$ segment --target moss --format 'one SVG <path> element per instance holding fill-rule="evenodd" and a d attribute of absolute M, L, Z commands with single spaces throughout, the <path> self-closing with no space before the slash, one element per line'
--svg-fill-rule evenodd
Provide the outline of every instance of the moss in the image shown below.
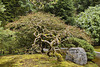
<path fill-rule="evenodd" d="M 98 65 L 92 62 L 88 62 L 88 64 L 84 66 L 87 67 L 100 67 Z"/>
<path fill-rule="evenodd" d="M 100 52 L 100 46 L 95 46 L 94 48 L 96 49 L 94 50 Z"/>
<path fill-rule="evenodd" d="M 57 66 L 58 67 L 85 67 L 77 64 L 75 64 L 69 61 L 65 62 L 67 61 L 62 61 L 64 62 L 60 62 Z"/>
<path fill-rule="evenodd" d="M 47 63 L 48 61 L 45 61 L 48 60 L 48 56 L 45 55 L 43 55 L 42 54 L 40 55 L 40 54 L 35 54 L 35 55 L 14 55 L 14 56 L 2 56 L 0 57 L 0 67 L 4 67 L 8 65 L 12 66 L 13 67 L 17 66 L 18 67 L 29 65 L 30 66 L 30 63 L 31 65 L 38 64 L 38 62 L 41 63 L 41 61 L 43 61 L 42 63 Z M 40 60 L 42 60 L 40 61 Z M 29 62 L 31 62 L 29 63 Z M 33 63 L 35 63 L 33 64 Z M 44 61 L 43 60 L 44 60 Z"/>
<path fill-rule="evenodd" d="M 96 49 L 94 50 L 100 52 L 100 49 Z"/>
<path fill-rule="evenodd" d="M 99 65 L 99 67 L 100 67 L 100 62 L 100 58 L 96 57 L 95 56 L 95 60 L 94 58 L 92 61 Z"/>
<path fill-rule="evenodd" d="M 57 61 L 62 62 L 60 61 L 64 61 L 64 60 L 61 54 L 59 53 L 55 53 L 56 58 L 57 56 Z"/>
<path fill-rule="evenodd" d="M 34 54 L 32 55 L 16 55 L 4 56 L 0 56 L 0 67 L 8 67 L 6 66 L 15 67 L 34 67 L 32 66 L 37 67 L 82 67 L 91 66 L 94 65 L 92 66 L 96 67 L 96 64 L 92 63 L 88 63 L 87 65 L 83 66 L 79 65 L 69 61 L 64 61 L 58 62 L 56 57 L 48 57 L 47 55 L 41 54 Z"/>

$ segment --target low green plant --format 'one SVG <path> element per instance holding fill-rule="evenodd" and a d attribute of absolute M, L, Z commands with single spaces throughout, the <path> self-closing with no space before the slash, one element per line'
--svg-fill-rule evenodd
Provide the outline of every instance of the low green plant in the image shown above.
<path fill-rule="evenodd" d="M 89 60 L 90 60 L 94 59 L 95 55 L 94 49 L 93 46 L 86 41 L 78 38 L 70 37 L 68 38 L 63 42 L 62 41 L 61 47 L 65 47 L 69 48 L 74 47 L 80 47 L 84 48 L 87 54 L 88 61 Z"/>

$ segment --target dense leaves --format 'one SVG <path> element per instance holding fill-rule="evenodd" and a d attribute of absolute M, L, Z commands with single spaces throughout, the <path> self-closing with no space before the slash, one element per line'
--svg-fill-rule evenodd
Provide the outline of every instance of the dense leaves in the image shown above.
<path fill-rule="evenodd" d="M 54 15 L 50 15 L 45 13 L 45 14 L 41 12 L 37 12 L 39 13 L 34 13 L 30 14 L 26 17 L 27 16 L 24 16 L 19 20 L 14 23 L 11 23 L 6 26 L 6 27 L 10 28 L 10 29 L 15 31 L 19 33 L 17 33 L 18 41 L 18 46 L 19 44 L 21 48 L 22 47 L 30 48 L 33 43 L 35 38 L 34 33 L 36 30 L 34 25 L 37 24 L 41 26 L 41 27 L 45 27 L 47 30 L 52 31 L 50 30 L 55 30 L 61 33 L 61 32 L 65 31 L 63 30 L 67 28 L 64 28 L 67 26 L 63 24 L 65 23 L 58 18 L 54 17 Z M 40 29 L 39 33 L 40 31 L 41 33 L 41 30 L 43 29 L 38 28 L 38 31 Z M 48 34 L 45 30 L 44 34 Z M 65 33 L 64 35 L 66 35 Z M 63 35 L 62 37 L 64 37 Z"/>
<path fill-rule="evenodd" d="M 3 7 L 5 7 L 1 1 L 0 2 L 0 12 L 2 12 L 2 14 L 5 10 L 5 8 Z M 0 26 L 1 24 L 1 19 L 0 21 Z"/>
<path fill-rule="evenodd" d="M 74 21 L 74 17 L 73 19 L 74 15 L 74 11 L 75 13 L 74 9 L 75 11 L 74 5 L 72 0 L 57 0 L 59 1 L 49 2 L 46 6 L 45 4 L 44 11 L 53 13 L 54 14 L 57 16 L 58 16 L 62 17 L 60 18 L 66 20 L 65 23 L 67 24 L 71 24 L 72 25 Z"/>
<path fill-rule="evenodd" d="M 17 39 L 18 37 L 17 42 L 18 40 L 17 45 L 19 45 L 19 48 L 27 47 L 25 48 L 29 49 L 33 47 L 33 51 L 35 49 L 41 49 L 41 44 L 44 48 L 48 48 L 50 46 L 49 42 L 53 42 L 52 41 L 54 42 L 52 46 L 54 48 L 58 46 L 60 46 L 63 47 L 60 44 L 64 44 L 63 41 L 64 41 L 68 42 L 63 46 L 68 47 L 82 47 L 84 46 L 85 50 L 88 50 L 88 48 L 85 48 L 85 47 L 90 46 L 90 49 L 92 49 L 86 52 L 89 52 L 92 56 L 88 56 L 90 57 L 87 59 L 92 59 L 94 58 L 94 54 L 92 55 L 93 51 L 94 51 L 93 48 L 88 42 L 90 42 L 89 39 L 90 39 L 89 36 L 86 35 L 85 32 L 73 26 L 69 26 L 65 25 L 63 21 L 59 19 L 61 18 L 57 17 L 54 17 L 54 15 L 40 12 L 36 12 L 38 13 L 32 13 L 26 16 L 24 16 L 19 20 L 13 23 L 8 24 L 6 27 L 14 31 L 18 32 L 17 35 Z M 73 43 L 67 43 L 70 42 L 74 42 L 74 40 L 66 41 L 67 40 L 65 39 L 71 37 L 75 37 L 75 44 Z M 53 40 L 56 40 L 57 39 L 58 42 L 59 41 L 59 44 L 58 45 L 55 43 L 57 42 Z M 66 44 L 69 44 L 69 46 L 66 46 Z M 60 34 L 60 36 L 57 35 Z M 57 38 L 55 37 L 58 37 L 58 39 Z M 31 45 L 33 44 L 34 46 Z M 80 35 L 77 35 L 78 34 Z M 58 40 L 59 39 L 61 40 L 59 40 Z M 83 39 L 85 40 L 82 40 Z"/>
<path fill-rule="evenodd" d="M 10 54 L 11 52 L 12 54 L 12 49 L 16 48 L 18 46 L 16 45 L 15 44 L 16 40 L 15 42 L 16 38 L 14 34 L 16 33 L 7 29 L 5 31 L 2 26 L 1 28 L 0 26 L 0 51 L 8 50 Z"/>
<path fill-rule="evenodd" d="M 4 5 L 3 4 L 0 0 L 0 12 L 4 12 L 5 11 L 4 7 L 6 6 Z"/>
<path fill-rule="evenodd" d="M 55 17 L 54 15 L 46 13 L 39 12 L 35 13 L 34 12 L 26 16 L 21 17 L 21 19 L 13 23 L 11 23 L 5 26 L 8 28 L 10 28 L 10 30 L 17 31 L 19 32 L 20 36 L 18 37 L 20 40 L 21 38 L 20 43 L 24 43 L 20 45 L 29 45 L 33 43 L 34 38 L 33 33 L 35 32 L 34 27 L 33 28 L 34 23 L 39 23 L 40 26 L 45 26 L 45 28 L 47 28 L 49 30 L 55 30 L 61 33 L 64 32 L 62 33 L 65 35 L 61 37 L 63 38 L 67 38 L 65 36 L 68 35 L 66 36 L 71 36 L 83 39 L 90 43 L 91 41 L 90 37 L 83 31 L 78 28 L 73 26 L 69 26 L 64 24 L 64 21 L 60 20 L 60 18 L 59 17 Z M 65 33 L 66 31 L 66 34 L 64 34 Z M 77 35 L 78 34 L 80 35 Z"/>
<path fill-rule="evenodd" d="M 100 4 L 100 0 L 72 0 L 74 1 L 74 5 L 76 9 L 77 13 L 78 13 L 82 12 L 90 6 L 94 6 Z"/>
<path fill-rule="evenodd" d="M 14 21 L 14 17 L 15 18 L 21 15 L 24 15 L 30 11 L 32 11 L 33 8 L 31 7 L 33 7 L 31 2 L 28 0 L 16 0 L 18 1 L 14 0 L 1 0 L 1 1 L 5 7 L 5 9 L 6 9 L 4 13 L 0 12 L 0 19 L 2 22 L 2 24 L 3 26 L 9 22 L 10 22 Z"/>
<path fill-rule="evenodd" d="M 14 34 L 15 33 L 9 30 L 4 30 L 3 27 L 1 27 L 0 28 L 0 51 L 3 50 L 9 50 L 10 52 L 9 48 L 10 50 L 13 46 L 14 49 L 14 41 L 13 43 L 14 40 L 13 34 L 14 36 Z M 3 12 L 5 11 L 4 7 L 5 7 L 1 1 L 0 2 L 0 12 L 4 13 Z M 1 26 L 1 19 L 0 21 L 0 27 Z M 1 55 L 1 52 L 0 53 Z"/>
<path fill-rule="evenodd" d="M 45 5 L 52 1 L 51 0 L 30 0 L 34 4 L 34 7 L 38 12 L 39 10 L 43 10 L 43 9 Z M 55 0 L 54 0 L 55 1 Z M 57 0 L 56 0 L 57 1 Z"/>
<path fill-rule="evenodd" d="M 95 44 L 100 44 L 100 5 L 98 5 L 94 7 L 90 7 L 84 12 L 82 12 L 77 16 L 76 21 L 76 25 L 81 28 L 85 29 L 88 34 L 90 34 L 93 39 Z"/>

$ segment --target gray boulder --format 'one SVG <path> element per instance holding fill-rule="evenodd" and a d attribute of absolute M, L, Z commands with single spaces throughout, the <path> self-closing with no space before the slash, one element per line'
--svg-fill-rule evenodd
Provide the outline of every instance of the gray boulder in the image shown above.
<path fill-rule="evenodd" d="M 68 51 L 67 49 L 66 60 L 69 60 L 78 64 L 83 65 L 87 63 L 87 56 L 85 50 L 83 48 L 77 47 L 79 48 L 70 48 Z"/>

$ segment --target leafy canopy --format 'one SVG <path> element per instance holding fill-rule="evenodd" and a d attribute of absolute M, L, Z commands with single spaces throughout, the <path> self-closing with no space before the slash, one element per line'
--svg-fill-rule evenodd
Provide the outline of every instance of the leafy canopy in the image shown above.
<path fill-rule="evenodd" d="M 74 1 L 74 5 L 76 9 L 77 13 L 79 13 L 83 11 L 89 7 L 90 6 L 94 6 L 100 4 L 100 0 L 72 0 Z"/>
<path fill-rule="evenodd" d="M 64 19 L 66 24 L 73 24 L 74 20 L 74 14 L 75 10 L 73 0 L 57 0 L 53 2 L 49 2 L 49 3 L 45 5 L 44 10 L 44 11 L 53 13 L 54 14 L 57 16 L 60 16 L 62 20 L 63 19 Z"/>
<path fill-rule="evenodd" d="M 2 9 L 2 11 L 4 11 L 3 13 L 2 12 L 0 12 L 0 20 L 2 21 L 2 26 L 6 25 L 8 22 L 11 22 L 15 20 L 14 18 L 17 18 L 18 16 L 21 16 L 21 15 L 26 15 L 26 14 L 34 9 L 32 8 L 33 7 L 33 4 L 29 0 L 1 0 L 1 3 L 0 4 L 2 4 L 2 6 L 1 6 L 2 8 L 0 8 L 0 9 Z M 3 9 L 4 6 L 5 6 L 5 9 Z M 5 9 L 6 9 L 6 10 Z M 5 11 L 4 10 L 5 10 Z"/>
<path fill-rule="evenodd" d="M 0 0 L 0 12 L 3 12 L 7 9 L 4 9 L 5 5 L 3 5 L 3 4 Z"/>

